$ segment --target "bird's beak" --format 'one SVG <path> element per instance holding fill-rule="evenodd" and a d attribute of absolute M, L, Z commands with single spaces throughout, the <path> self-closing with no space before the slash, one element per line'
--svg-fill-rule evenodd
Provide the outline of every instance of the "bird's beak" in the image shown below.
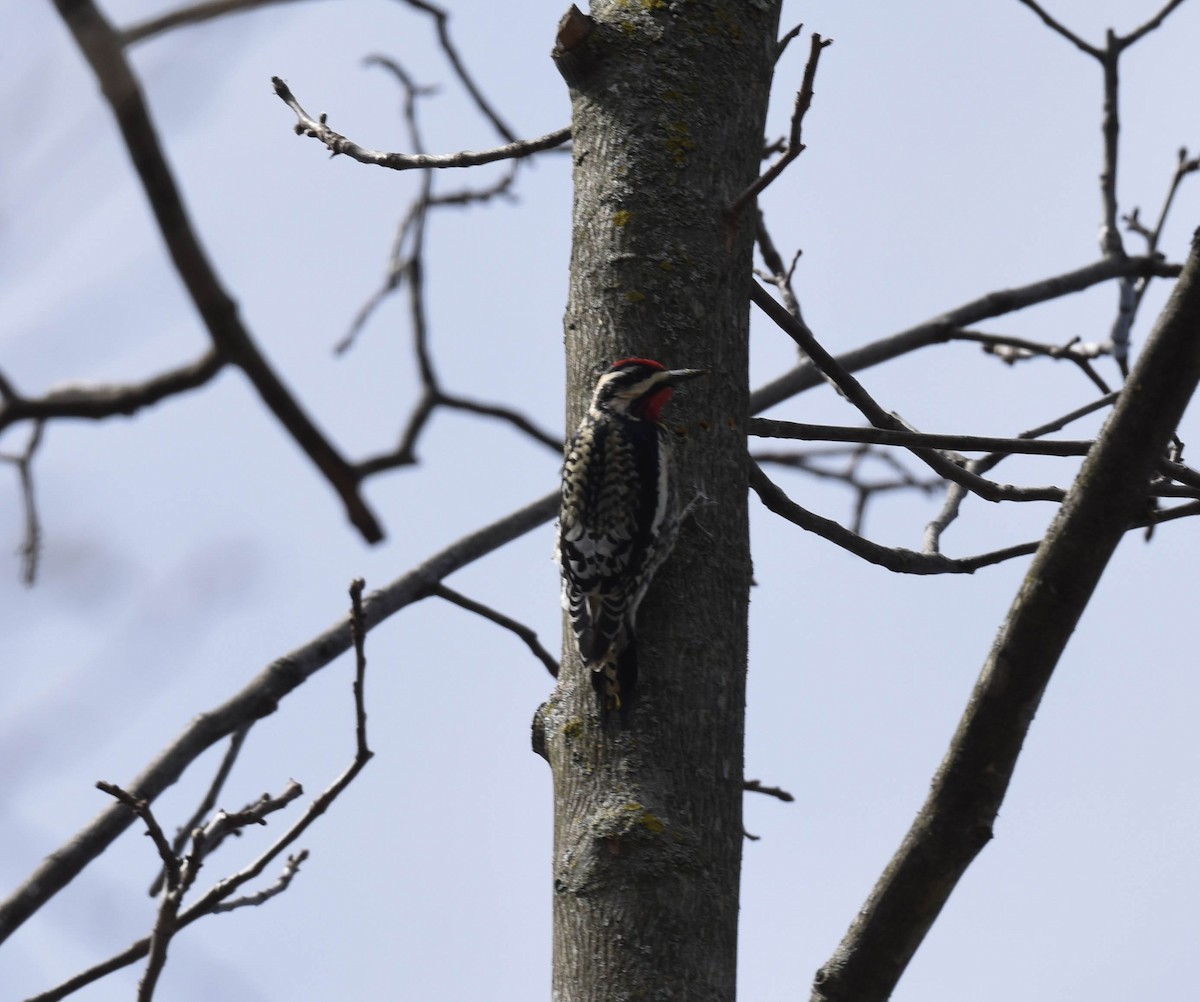
<path fill-rule="evenodd" d="M 673 384 L 681 382 L 697 377 L 702 376 L 706 374 L 706 370 L 698 369 L 675 369 L 662 372 L 663 380 L 669 384 Z"/>

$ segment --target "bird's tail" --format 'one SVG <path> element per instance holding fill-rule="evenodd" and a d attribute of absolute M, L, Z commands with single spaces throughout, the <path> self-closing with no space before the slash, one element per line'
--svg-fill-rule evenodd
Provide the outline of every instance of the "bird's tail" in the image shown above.
<path fill-rule="evenodd" d="M 638 671 L 636 645 L 631 638 L 618 649 L 611 650 L 602 660 L 591 663 L 593 685 L 600 699 L 602 714 L 614 710 L 623 711 L 628 709 L 636 684 Z"/>

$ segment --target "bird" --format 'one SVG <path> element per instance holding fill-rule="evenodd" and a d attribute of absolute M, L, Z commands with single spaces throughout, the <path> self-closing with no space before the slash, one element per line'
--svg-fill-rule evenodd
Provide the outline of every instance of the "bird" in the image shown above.
<path fill-rule="evenodd" d="M 638 610 L 652 579 L 672 550 L 681 523 L 669 437 L 659 418 L 678 384 L 705 374 L 701 369 L 670 369 L 650 358 L 630 357 L 618 360 L 599 376 L 588 407 L 567 447 L 562 472 L 561 500 L 555 551 L 562 578 L 562 600 L 582 662 L 590 670 L 603 710 L 621 709 L 637 681 L 637 657 L 634 633 Z"/>

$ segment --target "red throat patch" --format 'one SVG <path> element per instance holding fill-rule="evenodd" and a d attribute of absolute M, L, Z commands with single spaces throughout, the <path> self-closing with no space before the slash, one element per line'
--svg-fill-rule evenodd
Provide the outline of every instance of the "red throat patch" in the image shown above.
<path fill-rule="evenodd" d="M 673 388 L 665 385 L 639 402 L 644 419 L 658 423 L 661 410 L 669 401 L 673 394 Z"/>

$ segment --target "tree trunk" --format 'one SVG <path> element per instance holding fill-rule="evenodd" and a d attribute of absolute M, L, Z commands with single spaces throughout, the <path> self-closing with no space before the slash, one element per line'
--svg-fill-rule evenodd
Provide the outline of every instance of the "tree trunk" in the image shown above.
<path fill-rule="evenodd" d="M 568 628 L 558 688 L 535 719 L 535 741 L 552 766 L 555 797 L 553 998 L 559 1002 L 641 999 L 731 1000 L 735 997 L 748 591 L 751 574 L 747 518 L 748 290 L 753 239 L 753 207 L 731 222 L 724 211 L 758 175 L 779 15 L 778 3 L 595 2 L 590 19 L 574 10 L 562 22 L 555 57 L 572 92 L 575 190 L 570 288 L 565 320 L 568 428 L 579 422 L 599 370 L 630 354 L 709 372 L 680 392 L 663 417 L 675 435 L 681 500 L 703 496 L 641 607 L 638 623 L 639 679 L 628 709 L 602 720 L 591 681 L 579 660 Z"/>

